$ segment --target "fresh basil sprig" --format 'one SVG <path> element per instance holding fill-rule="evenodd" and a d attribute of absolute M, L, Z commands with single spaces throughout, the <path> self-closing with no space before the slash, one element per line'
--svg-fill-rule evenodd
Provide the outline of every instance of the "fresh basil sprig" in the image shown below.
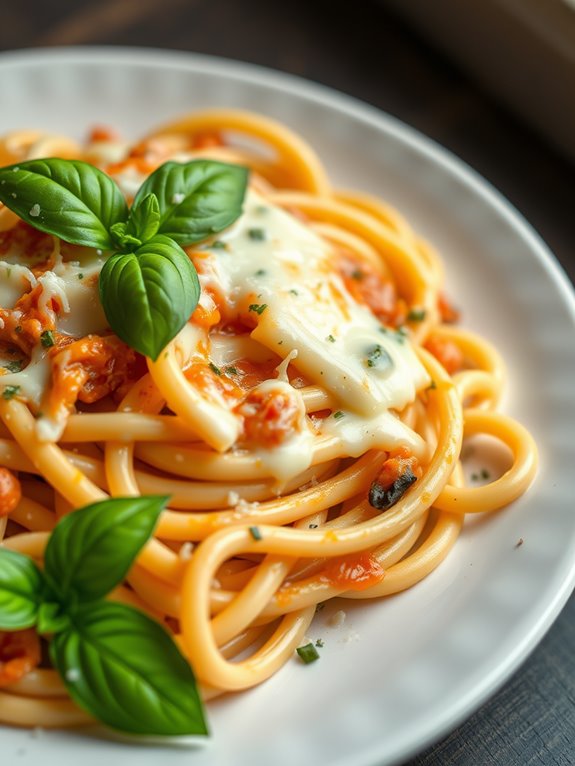
<path fill-rule="evenodd" d="M 249 172 L 243 167 L 207 160 L 197 160 L 186 163 L 167 162 L 151 174 L 141 186 L 130 210 L 117 184 L 106 174 L 85 162 L 49 158 L 28 161 L 0 169 L 0 201 L 36 229 L 55 235 L 69 243 L 101 249 L 114 253 L 103 269 L 99 281 L 100 300 L 111 328 L 129 346 L 155 360 L 165 346 L 187 322 L 199 299 L 200 288 L 195 268 L 182 248 L 205 239 L 231 225 L 240 216 Z"/>
<path fill-rule="evenodd" d="M 128 733 L 167 736 L 208 734 L 203 711 L 192 670 L 165 628 L 142 612 L 124 604 L 103 600 L 107 593 L 124 579 L 135 558 L 152 533 L 167 497 L 116 498 L 91 505 L 65 516 L 55 528 L 46 547 L 44 573 L 28 557 L 0 546 L 0 630 L 14 631 L 35 626 L 38 632 L 50 638 L 50 657 L 75 702 L 108 726 Z"/>

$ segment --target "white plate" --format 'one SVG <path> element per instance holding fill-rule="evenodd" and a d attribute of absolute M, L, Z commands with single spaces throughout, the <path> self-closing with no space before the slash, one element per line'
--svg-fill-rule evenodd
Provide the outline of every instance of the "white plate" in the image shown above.
<path fill-rule="evenodd" d="M 191 752 L 121 745 L 68 733 L 29 733 L 6 728 L 0 731 L 2 763 L 97 766 L 106 761 L 131 766 L 151 766 L 163 758 L 172 766 L 333 764 L 349 766 L 393 764 L 440 736 L 472 712 L 516 668 L 549 627 L 569 595 L 575 580 L 575 516 L 572 512 L 575 416 L 572 382 L 575 375 L 574 333 L 575 313 L 572 289 L 540 240 L 500 196 L 455 158 L 402 124 L 351 99 L 303 81 L 244 65 L 185 54 L 115 49 L 69 49 L 0 55 L 0 131 L 33 126 L 82 136 L 93 123 L 110 123 L 134 138 L 157 123 L 198 108 L 220 105 L 243 107 L 279 118 L 305 136 L 319 151 L 336 182 L 379 193 L 406 214 L 412 223 L 444 253 L 450 291 L 464 310 L 464 323 L 495 341 L 510 366 L 510 383 L 506 409 L 530 428 L 540 446 L 542 467 L 535 487 L 514 506 L 482 523 L 469 526 L 444 565 L 416 588 L 386 601 L 347 608 L 347 622 L 340 628 L 328 628 L 321 612 L 309 635 L 326 640 L 321 660 L 308 668 L 294 661 L 260 688 L 210 706 L 213 739 L 206 749 Z"/>

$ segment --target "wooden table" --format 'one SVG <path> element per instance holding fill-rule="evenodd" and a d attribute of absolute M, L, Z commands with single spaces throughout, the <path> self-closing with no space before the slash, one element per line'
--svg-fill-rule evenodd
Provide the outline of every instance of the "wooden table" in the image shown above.
<path fill-rule="evenodd" d="M 497 104 L 375 0 L 293 0 L 284 3 L 271 0 L 67 0 L 29 0 L 25 3 L 3 3 L 0 50 L 46 45 L 97 44 L 153 46 L 213 54 L 257 63 L 313 79 L 358 97 L 402 119 L 456 153 L 489 180 L 526 216 L 554 251 L 571 278 L 575 280 L 575 169 L 532 131 Z M 407 766 L 546 766 L 575 764 L 575 602 L 573 596 L 550 632 L 515 676 L 480 710 L 443 741 L 411 760 Z"/>

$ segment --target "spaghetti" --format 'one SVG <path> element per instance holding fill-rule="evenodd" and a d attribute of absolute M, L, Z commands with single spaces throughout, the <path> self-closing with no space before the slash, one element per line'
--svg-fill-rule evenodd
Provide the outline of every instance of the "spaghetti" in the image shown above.
<path fill-rule="evenodd" d="M 201 682 L 204 698 L 257 685 L 278 670 L 301 645 L 318 605 L 332 598 L 369 599 L 400 592 L 421 580 L 441 563 L 456 541 L 467 513 L 494 512 L 522 495 L 534 477 L 537 459 L 534 441 L 521 425 L 497 411 L 505 377 L 502 359 L 487 341 L 453 325 L 455 314 L 444 298 L 442 261 L 396 211 L 369 195 L 334 190 L 314 152 L 288 129 L 259 115 L 220 110 L 192 114 L 129 146 L 104 128 L 94 131 L 86 146 L 34 132 L 11 134 L 0 141 L 0 162 L 7 165 L 52 155 L 85 159 L 109 173 L 130 200 L 146 177 L 163 162 L 208 158 L 250 167 L 251 179 L 242 217 L 223 233 L 186 249 L 199 275 L 202 296 L 188 323 L 155 361 L 143 358 L 111 334 L 97 299 L 98 276 L 106 255 L 38 232 L 0 205 L 0 508 L 1 545 L 40 560 L 50 532 L 62 514 L 109 496 L 170 495 L 169 506 L 125 582 L 111 596 L 142 609 L 168 626 Z M 68 727 L 90 720 L 71 700 L 53 670 L 39 665 L 38 640 L 32 631 L 0 635 L 0 721 L 14 725 Z M 462 439 L 481 433 L 493 437 L 512 451 L 512 465 L 499 477 L 480 487 L 466 482 L 461 463 Z"/>

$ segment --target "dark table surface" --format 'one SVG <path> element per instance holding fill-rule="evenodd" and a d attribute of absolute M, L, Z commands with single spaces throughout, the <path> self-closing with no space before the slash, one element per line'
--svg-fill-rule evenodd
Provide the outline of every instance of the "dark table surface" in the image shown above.
<path fill-rule="evenodd" d="M 345 92 L 393 114 L 450 149 L 496 186 L 529 220 L 550 246 L 571 278 L 575 281 L 575 167 L 491 97 L 377 1 L 371 0 L 283 0 L 82 0 L 30 0 L 19 4 L 3 0 L 0 51 L 36 46 L 103 44 L 149 46 L 213 54 L 260 64 L 309 78 Z M 571 600 L 534 653 L 497 694 L 448 737 L 411 760 L 406 766 L 543 766 L 575 764 L 575 596 Z"/>

